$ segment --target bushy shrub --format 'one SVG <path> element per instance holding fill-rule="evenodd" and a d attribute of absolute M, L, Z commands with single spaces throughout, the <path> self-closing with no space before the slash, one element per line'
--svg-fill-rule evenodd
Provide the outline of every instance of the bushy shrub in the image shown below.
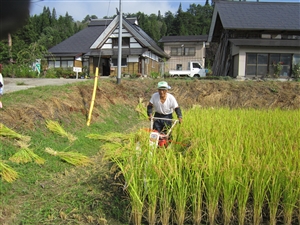
<path fill-rule="evenodd" d="M 151 77 L 154 78 L 158 78 L 159 77 L 159 73 L 157 72 L 152 71 L 150 74 Z"/>
<path fill-rule="evenodd" d="M 300 63 L 293 65 L 292 73 L 293 77 L 297 79 L 300 78 Z"/>
<path fill-rule="evenodd" d="M 8 64 L 3 66 L 2 75 L 5 77 L 25 78 L 33 78 L 38 77 L 38 75 L 37 71 L 32 70 L 32 68 L 26 65 L 10 64 Z"/>

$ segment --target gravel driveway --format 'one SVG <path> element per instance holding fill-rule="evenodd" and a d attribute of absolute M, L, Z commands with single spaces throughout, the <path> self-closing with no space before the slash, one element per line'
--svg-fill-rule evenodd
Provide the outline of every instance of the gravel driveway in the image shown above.
<path fill-rule="evenodd" d="M 54 85 L 63 85 L 71 83 L 80 82 L 86 81 L 86 79 L 57 79 L 37 78 L 8 78 L 4 77 L 4 94 L 7 93 L 16 91 L 23 90 L 39 86 Z"/>

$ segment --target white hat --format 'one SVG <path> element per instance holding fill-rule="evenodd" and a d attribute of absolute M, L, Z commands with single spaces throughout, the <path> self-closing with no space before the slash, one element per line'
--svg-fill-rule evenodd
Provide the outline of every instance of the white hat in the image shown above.
<path fill-rule="evenodd" d="M 157 88 L 160 89 L 171 89 L 171 88 L 168 84 L 168 83 L 164 81 L 160 81 L 159 83 L 158 81 L 158 85 Z"/>

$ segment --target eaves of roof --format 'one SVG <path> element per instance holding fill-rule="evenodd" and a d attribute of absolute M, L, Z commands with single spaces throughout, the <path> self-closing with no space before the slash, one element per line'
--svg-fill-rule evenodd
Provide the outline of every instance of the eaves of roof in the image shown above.
<path fill-rule="evenodd" d="M 162 43 L 177 42 L 206 42 L 208 38 L 208 35 L 188 35 L 186 36 L 165 36 L 161 38 L 158 42 Z"/>
<path fill-rule="evenodd" d="M 96 49 L 98 50 L 92 50 L 84 55 L 87 56 L 97 56 L 101 55 L 114 56 L 118 55 L 118 49 L 106 49 L 102 50 Z M 122 55 L 132 55 L 132 54 L 136 55 L 140 55 L 147 51 L 148 50 L 144 48 L 142 49 L 131 49 L 127 48 L 129 49 L 122 49 Z"/>
<path fill-rule="evenodd" d="M 269 40 L 271 39 L 229 39 L 230 42 L 237 46 L 252 46 L 271 47 L 293 47 L 300 48 L 300 40 L 289 40 L 273 39 Z"/>
<path fill-rule="evenodd" d="M 128 22 L 128 20 L 124 18 L 125 19 L 123 19 L 125 23 L 122 24 L 130 31 L 132 35 L 136 37 L 138 41 L 142 44 L 143 47 L 147 47 L 148 48 L 157 54 L 162 57 L 169 58 L 171 57 L 163 51 L 149 35 L 140 28 L 137 24 Z"/>

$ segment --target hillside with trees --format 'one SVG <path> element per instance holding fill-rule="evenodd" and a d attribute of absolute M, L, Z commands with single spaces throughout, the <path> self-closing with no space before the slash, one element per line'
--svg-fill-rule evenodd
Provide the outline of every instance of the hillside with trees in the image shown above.
<path fill-rule="evenodd" d="M 36 15 L 29 17 L 27 22 L 24 26 L 13 33 L 8 35 L 7 39 L 0 40 L 0 63 L 7 66 L 12 70 L 18 70 L 18 74 L 27 76 L 29 72 L 28 69 L 36 59 L 42 59 L 49 49 L 83 29 L 88 25 L 90 19 L 98 19 L 97 15 L 88 15 L 81 21 L 74 21 L 73 17 L 67 13 L 63 16 L 57 16 L 55 8 L 51 11 L 48 7 L 44 7 L 43 11 L 40 15 Z M 124 13 L 124 17 L 137 17 L 139 26 L 154 40 L 157 42 L 164 36 L 185 35 L 199 35 L 208 34 L 213 11 L 213 7 L 206 1 L 205 5 L 195 4 L 191 4 L 187 10 L 183 11 L 180 3 L 176 14 L 169 11 L 162 14 L 159 10 L 157 14 L 147 15 L 141 12 L 133 13 Z M 207 51 L 207 61 L 209 61 L 209 51 Z M 113 16 L 104 18 L 113 18 L 117 15 Z"/>

